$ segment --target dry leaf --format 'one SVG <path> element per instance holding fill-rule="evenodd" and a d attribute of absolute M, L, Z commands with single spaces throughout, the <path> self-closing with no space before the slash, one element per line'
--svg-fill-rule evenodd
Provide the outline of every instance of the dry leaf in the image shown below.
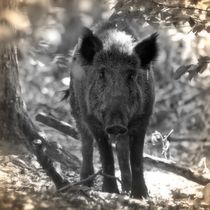
<path fill-rule="evenodd" d="M 174 79 L 177 80 L 184 74 L 187 72 L 191 65 L 184 65 L 180 67 L 175 71 L 174 75 Z"/>
<path fill-rule="evenodd" d="M 207 69 L 208 65 L 208 64 L 210 61 L 210 57 L 206 56 L 200 56 L 198 60 L 198 63 L 197 64 L 185 65 L 182 66 L 177 69 L 174 74 L 174 79 L 176 80 L 180 78 L 181 76 L 188 72 L 189 74 L 188 79 L 191 80 L 197 76 L 199 74 L 197 73 L 202 73 Z"/>
<path fill-rule="evenodd" d="M 205 25 L 203 24 L 199 24 L 197 25 L 193 28 L 193 32 L 197 34 L 198 33 L 202 31 L 205 27 Z"/>
<path fill-rule="evenodd" d="M 188 21 L 190 26 L 192 27 L 196 24 L 195 21 L 191 16 Z"/>
<path fill-rule="evenodd" d="M 205 202 L 210 204 L 210 183 L 206 185 L 203 190 L 203 194 L 204 200 Z"/>

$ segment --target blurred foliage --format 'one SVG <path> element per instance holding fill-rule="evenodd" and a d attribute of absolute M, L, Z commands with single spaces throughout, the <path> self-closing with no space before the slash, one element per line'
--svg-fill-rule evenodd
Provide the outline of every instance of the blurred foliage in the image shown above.
<path fill-rule="evenodd" d="M 197 64 L 185 65 L 182 66 L 177 69 L 174 75 L 174 79 L 178 79 L 184 74 L 188 72 L 189 73 L 188 77 L 190 81 L 191 80 L 199 74 L 197 73 L 203 73 L 206 69 L 207 68 L 210 61 L 210 57 L 206 56 L 202 57 L 202 56 L 198 59 L 198 63 Z"/>
<path fill-rule="evenodd" d="M 155 27 L 162 25 L 169 26 L 173 25 L 178 28 L 186 26 L 190 26 L 191 30 L 196 34 L 204 30 L 210 32 L 210 0 L 176 0 L 172 1 L 168 0 L 140 0 L 142 1 L 134 0 L 119 0 L 114 7 L 118 14 L 119 14 L 135 18 L 137 18 L 142 22 L 146 22 L 150 24 Z"/>

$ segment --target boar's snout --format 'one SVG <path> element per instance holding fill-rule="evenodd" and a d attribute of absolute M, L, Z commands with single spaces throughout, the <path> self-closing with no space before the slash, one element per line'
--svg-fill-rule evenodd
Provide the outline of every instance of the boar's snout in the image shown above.
<path fill-rule="evenodd" d="M 125 118 L 122 113 L 118 112 L 114 112 L 115 114 L 111 113 L 113 114 L 109 115 L 109 119 L 107 123 L 106 122 L 105 131 L 108 135 L 109 134 L 113 135 L 124 134 L 128 131 L 127 126 L 127 120 Z"/>
<path fill-rule="evenodd" d="M 125 134 L 128 130 L 127 126 L 128 124 L 128 110 L 124 102 L 124 98 L 121 96 L 117 96 L 119 97 L 113 97 L 109 98 L 104 114 L 105 132 L 110 135 L 114 135 Z"/>
<path fill-rule="evenodd" d="M 105 128 L 106 133 L 109 134 L 116 135 L 121 134 L 125 134 L 127 132 L 127 128 L 125 126 L 121 125 L 117 124 L 119 125 L 115 124 L 117 125 L 112 125 Z"/>

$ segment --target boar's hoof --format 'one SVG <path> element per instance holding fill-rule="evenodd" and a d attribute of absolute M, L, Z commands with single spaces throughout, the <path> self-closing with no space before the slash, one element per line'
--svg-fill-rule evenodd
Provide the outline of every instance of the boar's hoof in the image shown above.
<path fill-rule="evenodd" d="M 145 185 L 145 187 L 133 190 L 132 189 L 131 196 L 132 197 L 141 199 L 146 198 L 149 196 L 148 193 L 147 187 Z"/>
<path fill-rule="evenodd" d="M 104 192 L 115 193 L 119 194 L 119 191 L 116 183 L 112 183 L 108 184 L 103 184 L 102 191 Z"/>

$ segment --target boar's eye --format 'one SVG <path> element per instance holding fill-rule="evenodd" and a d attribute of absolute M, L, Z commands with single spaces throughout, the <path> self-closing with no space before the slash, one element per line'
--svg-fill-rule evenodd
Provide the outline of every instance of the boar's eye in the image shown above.
<path fill-rule="evenodd" d="M 103 67 L 98 70 L 99 74 L 99 78 L 101 79 L 105 79 L 105 71 L 106 71 L 105 67 Z"/>

